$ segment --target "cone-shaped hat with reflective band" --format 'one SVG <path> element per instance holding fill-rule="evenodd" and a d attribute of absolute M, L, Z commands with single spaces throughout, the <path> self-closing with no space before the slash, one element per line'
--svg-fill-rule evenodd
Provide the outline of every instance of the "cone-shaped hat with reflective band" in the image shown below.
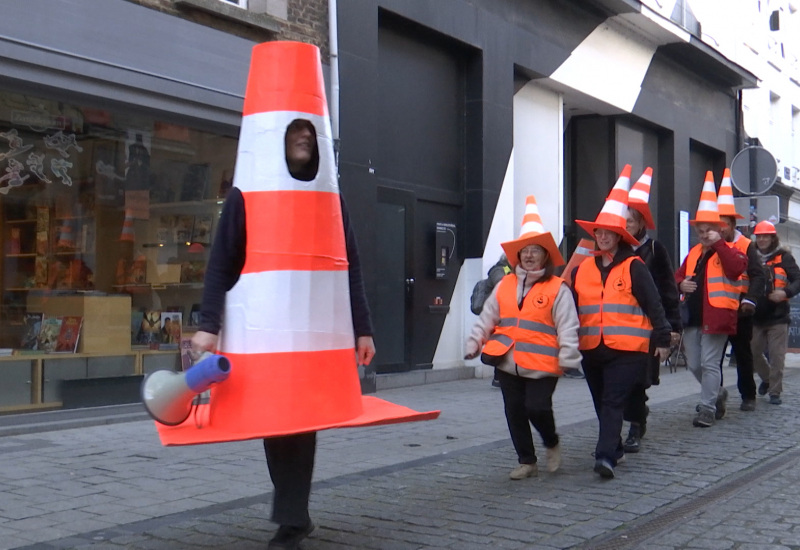
<path fill-rule="evenodd" d="M 227 293 L 219 350 L 232 362 L 229 379 L 212 387 L 209 405 L 201 405 L 185 423 L 172 427 L 156 424 L 164 445 L 181 445 L 262 438 L 339 427 L 350 427 L 436 418 L 438 411 L 421 413 L 375 398 L 362 398 L 355 360 L 355 347 L 349 296 L 348 262 L 319 50 L 314 45 L 292 42 L 270 42 L 254 46 L 247 85 L 234 181 L 244 197 L 247 235 L 246 261 L 237 284 Z M 288 172 L 284 142 L 288 125 L 298 119 L 309 121 L 316 131 L 319 160 L 316 178 L 301 182 Z"/>
<path fill-rule="evenodd" d="M 595 241 L 590 239 L 581 238 L 575 250 L 569 260 L 562 274 L 562 278 L 569 284 L 571 285 L 572 271 L 586 259 L 594 256 L 595 246 Z"/>
<path fill-rule="evenodd" d="M 551 233 L 547 232 L 544 228 L 534 194 L 526 197 L 526 206 L 519 238 L 515 240 L 501 243 L 509 263 L 513 267 L 519 263 L 518 253 L 525 247 L 533 244 L 538 245 L 546 250 L 555 266 L 563 265 L 564 261 Z"/>
<path fill-rule="evenodd" d="M 724 171 L 717 198 L 718 212 L 720 216 L 730 216 L 739 219 L 744 219 L 744 216 L 736 212 L 731 179 L 730 171 L 727 167 Z"/>
<path fill-rule="evenodd" d="M 707 223 L 722 225 L 723 222 L 720 220 L 717 202 L 716 190 L 713 173 L 711 171 L 707 171 L 697 210 L 695 219 L 689 221 L 690 224 Z"/>
<path fill-rule="evenodd" d="M 655 229 L 655 225 L 653 219 L 649 206 L 649 202 L 652 177 L 652 167 L 647 167 L 640 177 L 630 190 L 629 195 L 628 207 L 637 211 L 642 215 L 645 222 L 646 227 L 650 229 Z"/>
<path fill-rule="evenodd" d="M 627 222 L 628 198 L 630 184 L 631 166 L 626 164 L 623 169 L 616 183 L 610 192 L 600 213 L 594 222 L 576 220 L 576 223 L 593 236 L 595 229 L 606 229 L 619 234 L 627 242 L 632 245 L 638 245 L 637 239 L 628 233 L 626 228 Z"/>

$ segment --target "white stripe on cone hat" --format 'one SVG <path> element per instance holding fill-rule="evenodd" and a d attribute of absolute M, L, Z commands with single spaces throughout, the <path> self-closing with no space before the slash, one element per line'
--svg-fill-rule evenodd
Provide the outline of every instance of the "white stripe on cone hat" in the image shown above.
<path fill-rule="evenodd" d="M 544 229 L 536 200 L 534 195 L 529 195 L 526 199 L 526 205 L 519 238 L 514 240 L 501 243 L 509 263 L 514 268 L 519 262 L 518 253 L 524 248 L 530 245 L 539 245 L 547 251 L 552 261 L 554 266 L 561 266 L 565 263 L 551 233 Z"/>
<path fill-rule="evenodd" d="M 718 212 L 720 216 L 729 216 L 738 219 L 744 219 L 744 216 L 736 212 L 730 173 L 729 169 L 725 167 L 717 198 Z"/>
<path fill-rule="evenodd" d="M 592 222 L 581 220 L 576 220 L 577 224 L 594 237 L 594 229 L 605 229 L 619 234 L 623 240 L 634 246 L 638 245 L 638 240 L 627 231 L 628 198 L 630 185 L 631 165 L 625 164 L 614 186 L 611 190 L 596 220 Z"/>
<path fill-rule="evenodd" d="M 716 194 L 716 188 L 712 171 L 707 171 L 703 188 L 702 189 L 695 219 L 689 221 L 690 225 L 695 225 L 699 223 L 709 223 L 717 225 L 724 225 L 719 216 L 719 212 Z"/>
<path fill-rule="evenodd" d="M 639 212 L 642 216 L 648 229 L 655 229 L 654 221 L 649 206 L 650 190 L 651 192 L 652 170 L 651 166 L 646 168 L 640 177 L 630 190 L 628 204 L 629 209 L 633 209 Z"/>
<path fill-rule="evenodd" d="M 354 334 L 349 296 L 349 274 L 341 207 L 319 48 L 310 44 L 276 41 L 253 46 L 238 146 L 234 185 L 244 196 L 247 241 L 245 265 L 235 286 L 226 294 L 224 320 L 218 347 L 231 363 L 230 374 L 226 381 L 212 386 L 209 405 L 199 405 L 191 417 L 176 427 L 156 423 L 163 445 L 184 445 L 253 439 L 317 431 L 323 429 L 383 424 L 437 418 L 439 411 L 421 413 L 371 396 L 362 396 L 356 363 Z M 285 154 L 287 127 L 296 120 L 309 121 L 315 130 L 319 159 L 316 177 L 309 181 L 296 180 L 289 172 Z"/>

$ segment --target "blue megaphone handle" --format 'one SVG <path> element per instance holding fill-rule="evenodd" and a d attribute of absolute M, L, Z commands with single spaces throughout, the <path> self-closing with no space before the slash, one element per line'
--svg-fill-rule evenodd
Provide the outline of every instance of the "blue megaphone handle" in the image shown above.
<path fill-rule="evenodd" d="M 201 360 L 186 371 L 186 376 L 185 381 L 188 387 L 195 393 L 201 393 L 207 390 L 212 384 L 223 381 L 229 376 L 231 366 L 229 361 L 226 357 L 209 353 Z"/>

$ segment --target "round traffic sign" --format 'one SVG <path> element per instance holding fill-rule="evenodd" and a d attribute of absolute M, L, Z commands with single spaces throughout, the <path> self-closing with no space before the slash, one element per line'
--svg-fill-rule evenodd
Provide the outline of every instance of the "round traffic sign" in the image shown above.
<path fill-rule="evenodd" d="M 777 162 L 772 154 L 763 147 L 752 146 L 744 149 L 737 153 L 731 164 L 731 180 L 736 189 L 746 195 L 759 195 L 767 192 L 776 181 L 778 170 Z"/>

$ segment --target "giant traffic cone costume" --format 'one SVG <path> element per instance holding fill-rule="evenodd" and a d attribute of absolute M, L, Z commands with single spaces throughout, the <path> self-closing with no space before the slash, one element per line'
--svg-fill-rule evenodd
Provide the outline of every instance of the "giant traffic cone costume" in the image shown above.
<path fill-rule="evenodd" d="M 621 236 L 623 240 L 634 246 L 638 245 L 638 240 L 626 230 L 628 207 L 628 198 L 630 186 L 631 165 L 626 164 L 623 168 L 618 179 L 609 194 L 599 214 L 594 222 L 576 220 L 576 223 L 594 237 L 594 229 L 607 229 Z"/>
<path fill-rule="evenodd" d="M 655 224 L 649 206 L 649 202 L 652 177 L 652 167 L 647 167 L 640 177 L 630 190 L 629 195 L 628 207 L 637 211 L 641 214 L 648 229 L 655 229 Z"/>
<path fill-rule="evenodd" d="M 246 91 L 234 183 L 243 193 L 246 211 L 260 214 L 246 217 L 247 246 L 246 261 L 238 282 L 227 294 L 219 351 L 232 362 L 229 379 L 212 387 L 209 405 L 199 405 L 196 413 L 181 425 L 173 427 L 156 424 L 163 444 L 176 445 L 242 440 L 309 432 L 329 428 L 363 426 L 437 418 L 439 411 L 421 413 L 372 397 L 362 396 L 355 361 L 355 347 L 349 296 L 348 267 L 331 133 L 318 48 L 312 45 L 292 42 L 270 42 L 254 46 Z M 295 119 L 309 120 L 316 130 L 320 161 L 316 179 L 301 182 L 290 175 L 286 164 L 284 140 L 287 127 Z"/>

